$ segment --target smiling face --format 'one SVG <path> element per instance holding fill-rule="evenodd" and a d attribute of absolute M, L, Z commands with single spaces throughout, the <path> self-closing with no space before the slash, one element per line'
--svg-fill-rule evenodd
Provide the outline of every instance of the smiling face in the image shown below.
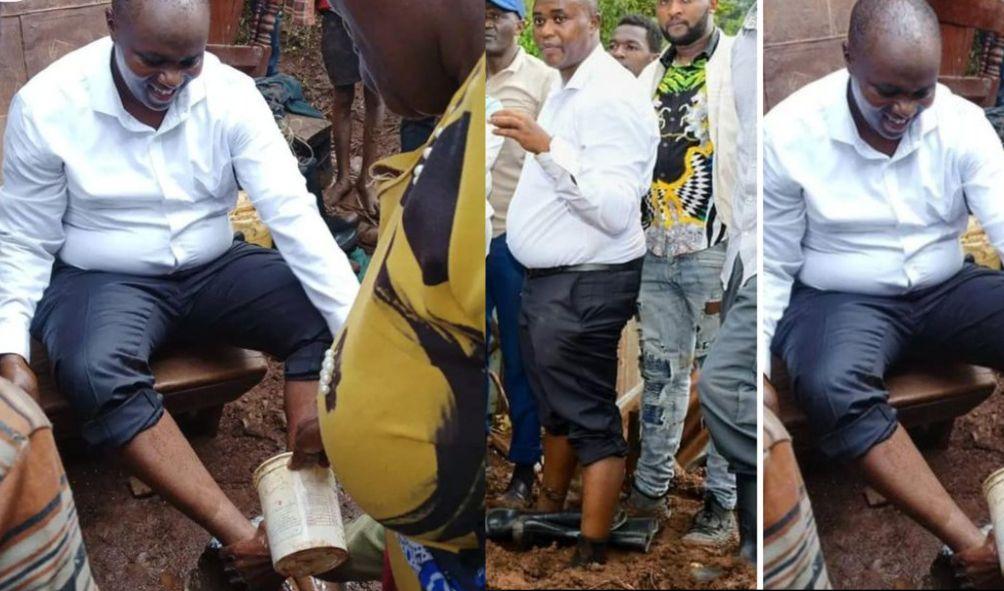
<path fill-rule="evenodd" d="M 886 140 L 895 140 L 901 138 L 924 109 L 930 107 L 934 100 L 940 63 L 940 44 L 920 45 L 890 40 L 879 40 L 862 49 L 849 46 L 845 48 L 845 57 L 852 80 L 852 97 L 855 101 L 861 116 L 873 131 Z"/>
<path fill-rule="evenodd" d="M 119 14 L 109 9 L 108 22 L 116 53 L 116 66 L 130 96 L 122 96 L 125 104 L 131 98 L 152 111 L 165 111 L 178 96 L 185 85 L 201 73 L 208 32 L 209 12 L 207 3 L 133 0 L 139 2 L 138 6 L 122 9 Z"/>
<path fill-rule="evenodd" d="M 550 66 L 563 71 L 573 70 L 588 57 L 599 42 L 599 16 L 587 0 L 538 0 L 533 7 L 533 34 L 535 42 L 540 50 L 542 59 Z"/>
<path fill-rule="evenodd" d="M 649 47 L 646 28 L 635 25 L 625 24 L 619 26 L 614 30 L 608 48 L 611 56 L 637 76 L 658 54 Z"/>
<path fill-rule="evenodd" d="M 516 13 L 503 10 L 490 3 L 486 3 L 485 14 L 485 54 L 494 57 L 504 55 L 513 48 L 517 38 L 523 29 L 523 22 Z"/>
<path fill-rule="evenodd" d="M 656 14 L 659 25 L 666 39 L 672 44 L 685 46 L 690 45 L 703 37 L 712 25 L 712 16 L 718 5 L 718 0 L 657 0 Z"/>

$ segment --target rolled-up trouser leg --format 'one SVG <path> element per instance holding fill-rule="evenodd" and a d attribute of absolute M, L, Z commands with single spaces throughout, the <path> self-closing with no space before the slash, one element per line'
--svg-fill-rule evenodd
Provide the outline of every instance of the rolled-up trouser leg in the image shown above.
<path fill-rule="evenodd" d="M 846 461 L 857 459 L 894 434 L 898 424 L 896 412 L 889 403 L 884 378 L 887 368 L 901 356 L 908 341 L 915 332 L 914 304 L 904 299 L 820 291 L 801 285 L 795 285 L 788 308 L 778 325 L 773 347 L 786 363 L 795 401 L 806 415 L 817 447 L 826 457 Z"/>
<path fill-rule="evenodd" d="M 162 396 L 153 389 L 154 381 L 149 364 L 151 352 L 167 338 L 176 313 L 171 304 L 173 285 L 160 279 L 83 270 L 57 263 L 50 284 L 38 306 L 32 325 L 32 335 L 42 342 L 48 353 L 52 370 L 60 392 L 68 399 L 80 420 L 82 436 L 90 445 L 102 448 L 122 447 L 141 432 L 157 423 L 163 413 Z"/>
<path fill-rule="evenodd" d="M 521 347 L 530 377 L 540 402 L 540 422 L 551 435 L 567 435 L 581 464 L 587 465 L 607 457 L 626 456 L 627 446 L 623 436 L 620 412 L 616 404 L 617 350 L 621 331 L 635 311 L 640 278 L 640 268 L 607 272 L 562 273 L 527 279 L 521 313 Z"/>

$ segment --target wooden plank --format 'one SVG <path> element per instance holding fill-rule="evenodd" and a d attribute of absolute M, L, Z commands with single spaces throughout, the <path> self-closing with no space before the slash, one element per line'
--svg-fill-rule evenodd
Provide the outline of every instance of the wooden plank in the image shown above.
<path fill-rule="evenodd" d="M 967 27 L 997 32 L 1004 33 L 1004 3 L 1000 0 L 928 0 L 942 22 Z"/>
<path fill-rule="evenodd" d="M 27 80 L 23 51 L 23 45 L 19 18 L 2 18 L 0 22 L 0 114 L 6 114 L 11 100 L 18 90 Z"/>
<path fill-rule="evenodd" d="M 961 76 L 965 74 L 974 40 L 976 30 L 949 24 L 942 24 L 941 28 L 942 42 L 942 53 L 941 74 L 951 76 Z"/>
<path fill-rule="evenodd" d="M 221 62 L 234 68 L 252 77 L 260 77 L 266 75 L 271 48 L 260 46 L 246 46 L 209 44 L 206 49 L 221 60 Z"/>
<path fill-rule="evenodd" d="M 995 81 L 989 78 L 973 77 L 941 76 L 938 81 L 945 85 L 952 90 L 952 92 L 978 104 L 985 107 L 994 106 L 996 99 L 996 87 Z"/>
<path fill-rule="evenodd" d="M 21 17 L 27 74 L 30 78 L 62 56 L 108 34 L 105 18 L 105 10 L 103 6 L 70 9 L 63 11 L 30 14 Z"/>
<path fill-rule="evenodd" d="M 52 12 L 61 10 L 94 6 L 98 6 L 107 7 L 111 5 L 111 0 L 24 0 L 17 2 L 0 2 L 0 16 L 17 16 L 45 12 Z"/>
<path fill-rule="evenodd" d="M 829 73 L 844 67 L 842 48 L 843 37 L 787 45 L 769 46 L 764 49 L 764 84 L 765 100 L 764 109 L 767 113 L 774 106 L 799 88 Z"/>
<path fill-rule="evenodd" d="M 805 40 L 828 36 L 833 34 L 829 24 L 829 9 L 827 0 L 799 0 L 795 2 L 779 2 L 775 0 L 764 4 L 764 33 L 765 43 L 787 42 L 797 40 Z"/>
<path fill-rule="evenodd" d="M 244 6 L 243 0 L 211 0 L 211 9 L 209 43 L 231 45 L 235 42 L 239 27 L 240 16 Z"/>

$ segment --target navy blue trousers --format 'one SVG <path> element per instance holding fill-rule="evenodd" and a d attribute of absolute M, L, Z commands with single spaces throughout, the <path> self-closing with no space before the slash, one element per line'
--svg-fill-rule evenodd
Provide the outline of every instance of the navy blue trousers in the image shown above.
<path fill-rule="evenodd" d="M 85 441 L 95 447 L 120 447 L 157 422 L 163 414 L 162 396 L 153 389 L 154 380 L 148 359 L 164 343 L 173 340 L 226 343 L 267 353 L 285 361 L 285 373 L 288 380 L 317 380 L 324 351 L 333 340 L 324 321 L 278 252 L 239 242 L 217 260 L 197 268 L 162 277 L 149 277 L 84 270 L 56 262 L 50 283 L 41 300 L 32 323 L 32 335 L 46 347 L 58 388 L 75 408 Z"/>
<path fill-rule="evenodd" d="M 889 403 L 884 377 L 889 366 L 906 357 L 946 361 L 958 361 L 1004 370 L 1004 273 L 967 263 L 960 272 L 942 284 L 893 298 L 817 290 L 796 282 L 787 310 L 778 325 L 771 349 L 786 362 L 795 400 L 808 417 L 818 447 L 826 456 L 840 460 L 854 460 L 891 436 L 897 427 L 897 414 Z"/>
<path fill-rule="evenodd" d="M 509 402 L 512 437 L 508 460 L 516 464 L 531 465 L 539 461 L 541 454 L 541 427 L 537 412 L 537 403 L 532 391 L 525 371 L 519 343 L 519 316 L 524 275 L 524 269 L 511 254 L 506 243 L 506 234 L 491 240 L 489 255 L 486 262 L 486 311 L 489 321 L 494 310 L 497 314 L 504 371 L 503 381 Z"/>

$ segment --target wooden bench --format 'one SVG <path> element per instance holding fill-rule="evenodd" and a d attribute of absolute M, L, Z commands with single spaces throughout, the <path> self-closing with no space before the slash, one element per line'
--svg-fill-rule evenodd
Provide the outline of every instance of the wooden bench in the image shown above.
<path fill-rule="evenodd" d="M 997 387 L 996 372 L 986 368 L 962 364 L 938 364 L 911 362 L 894 368 L 886 379 L 891 405 L 897 410 L 900 422 L 907 428 L 925 428 L 924 442 L 942 446 L 947 444 L 956 417 L 966 414 L 986 399 Z M 796 405 L 792 395 L 788 376 L 783 361 L 775 357 L 772 366 L 774 370 L 772 381 L 778 396 L 778 416 L 790 433 L 797 448 L 804 449 L 814 440 L 805 415 Z"/>
<path fill-rule="evenodd" d="M 215 435 L 222 412 L 223 405 L 238 398 L 262 380 L 268 368 L 264 356 L 260 353 L 229 346 L 203 346 L 199 347 L 170 348 L 156 355 L 152 362 L 156 390 L 163 395 L 166 409 L 178 418 L 191 434 Z M 47 354 L 39 343 L 32 342 L 31 365 L 38 378 L 41 406 L 52 423 L 55 436 L 59 441 L 79 437 L 79 424 L 69 403 L 58 391 L 50 370 Z"/>

